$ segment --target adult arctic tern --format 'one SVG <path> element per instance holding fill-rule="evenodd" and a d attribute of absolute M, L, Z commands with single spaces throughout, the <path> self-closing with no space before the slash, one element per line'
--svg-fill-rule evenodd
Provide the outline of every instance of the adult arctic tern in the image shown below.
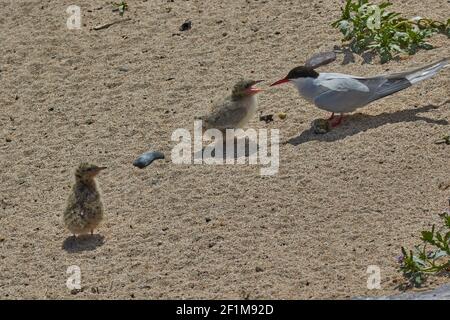
<path fill-rule="evenodd" d="M 367 78 L 338 73 L 319 73 L 314 70 L 314 66 L 309 65 L 296 67 L 290 71 L 286 77 L 272 84 L 271 87 L 285 83 L 293 83 L 297 88 L 300 94 L 308 101 L 315 104 L 319 108 L 328 111 L 332 113 L 329 122 L 333 119 L 335 113 L 340 113 L 340 117 L 336 121 L 331 123 L 332 127 L 340 124 L 343 118 L 344 113 L 352 112 L 374 101 L 409 87 L 416 83 L 429 78 L 433 76 L 448 64 L 450 58 L 446 58 L 439 61 L 414 70 L 386 75 L 381 75 Z"/>

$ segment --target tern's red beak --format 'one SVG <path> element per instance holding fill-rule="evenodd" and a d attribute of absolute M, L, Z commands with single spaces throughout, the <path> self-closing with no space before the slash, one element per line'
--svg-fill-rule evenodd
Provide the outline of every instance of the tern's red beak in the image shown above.
<path fill-rule="evenodd" d="M 286 78 L 282 78 L 284 79 L 279 80 L 276 82 L 270 85 L 270 87 L 280 85 L 284 83 L 290 82 L 288 81 L 290 80 Z"/>

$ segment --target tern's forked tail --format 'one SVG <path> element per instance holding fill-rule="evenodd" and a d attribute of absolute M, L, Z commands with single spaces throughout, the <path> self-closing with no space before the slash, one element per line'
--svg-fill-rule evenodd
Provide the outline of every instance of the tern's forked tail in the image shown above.
<path fill-rule="evenodd" d="M 412 71 L 406 72 L 402 75 L 412 84 L 416 83 L 427 79 L 430 78 L 436 74 L 449 63 L 449 58 L 445 58 L 437 62 L 418 69 Z"/>

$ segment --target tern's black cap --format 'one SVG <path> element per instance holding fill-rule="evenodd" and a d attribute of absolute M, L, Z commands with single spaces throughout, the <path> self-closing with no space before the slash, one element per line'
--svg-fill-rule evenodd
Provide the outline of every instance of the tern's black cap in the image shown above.
<path fill-rule="evenodd" d="M 319 75 L 320 74 L 313 69 L 305 66 L 300 66 L 291 70 L 288 74 L 286 78 L 289 79 L 307 78 L 308 77 L 313 78 L 317 78 Z"/>

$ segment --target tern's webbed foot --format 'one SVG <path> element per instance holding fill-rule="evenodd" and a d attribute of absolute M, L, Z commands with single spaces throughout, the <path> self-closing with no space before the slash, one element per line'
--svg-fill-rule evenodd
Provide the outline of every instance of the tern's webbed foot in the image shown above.
<path fill-rule="evenodd" d="M 332 128 L 336 127 L 341 124 L 344 117 L 344 116 L 342 113 L 336 121 L 331 121 L 330 119 L 330 124 Z"/>

